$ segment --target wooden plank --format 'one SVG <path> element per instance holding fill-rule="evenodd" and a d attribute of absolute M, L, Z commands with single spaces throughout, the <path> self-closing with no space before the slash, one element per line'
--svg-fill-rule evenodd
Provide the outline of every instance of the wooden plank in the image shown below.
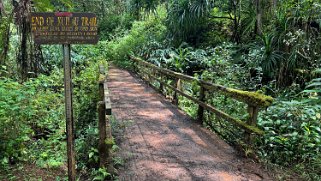
<path fill-rule="evenodd" d="M 105 109 L 106 109 L 105 111 L 106 115 L 112 115 L 112 110 L 110 96 L 108 88 L 107 82 L 104 82 L 104 95 Z"/>
<path fill-rule="evenodd" d="M 105 97 L 105 114 L 108 115 L 112 115 L 112 111 L 110 98 L 109 97 Z"/>
<path fill-rule="evenodd" d="M 99 122 L 98 128 L 99 130 L 99 144 L 98 148 L 99 154 L 99 165 L 102 169 L 103 166 L 104 168 L 107 163 L 108 151 L 107 146 L 105 142 L 106 138 L 106 122 L 105 107 L 105 103 L 102 101 L 101 100 L 98 104 Z"/>
<path fill-rule="evenodd" d="M 106 153 L 107 158 L 106 159 L 107 163 L 107 167 L 106 167 L 109 173 L 111 173 L 113 175 L 117 172 L 114 167 L 113 164 L 112 145 L 113 147 L 114 143 L 114 142 L 112 134 L 112 130 L 110 122 L 110 116 L 106 116 L 106 138 L 105 143 L 107 147 L 107 155 Z"/>
<path fill-rule="evenodd" d="M 103 65 L 99 65 L 99 73 L 103 75 L 107 74 L 106 73 L 105 68 Z"/>
<path fill-rule="evenodd" d="M 107 96 L 108 98 L 110 93 L 108 87 L 108 86 L 106 81 L 103 83 L 104 93 L 105 98 Z"/>

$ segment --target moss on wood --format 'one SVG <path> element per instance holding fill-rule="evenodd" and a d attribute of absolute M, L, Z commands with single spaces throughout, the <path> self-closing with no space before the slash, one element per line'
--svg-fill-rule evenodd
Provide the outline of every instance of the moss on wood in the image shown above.
<path fill-rule="evenodd" d="M 247 103 L 251 105 L 263 107 L 268 107 L 273 102 L 273 98 L 257 92 L 253 92 L 245 91 L 229 88 L 227 88 L 227 90 L 226 94 L 230 94 L 228 95 L 238 100 L 242 100 Z"/>
<path fill-rule="evenodd" d="M 115 142 L 113 138 L 106 138 L 105 140 L 105 144 L 108 146 L 116 145 L 115 144 Z"/>
<path fill-rule="evenodd" d="M 98 80 L 99 83 L 104 83 L 105 81 L 105 77 L 106 79 L 105 75 L 101 74 L 100 73 Z"/>

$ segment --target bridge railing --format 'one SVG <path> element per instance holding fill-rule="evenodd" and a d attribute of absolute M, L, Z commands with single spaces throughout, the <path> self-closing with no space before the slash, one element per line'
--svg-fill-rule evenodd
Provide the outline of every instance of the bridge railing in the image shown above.
<path fill-rule="evenodd" d="M 99 166 L 102 167 L 106 167 L 107 165 L 108 171 L 113 172 L 112 159 L 111 154 L 111 150 L 113 142 L 113 140 L 110 122 L 110 116 L 112 113 L 111 103 L 110 99 L 110 95 L 107 84 L 106 76 L 106 71 L 104 67 L 105 66 L 100 65 L 99 68 L 99 77 L 98 81 L 99 89 L 99 101 L 97 106 L 98 110 L 98 117 L 99 121 L 98 125 L 99 135 L 99 143 L 98 147 L 99 155 Z"/>
<path fill-rule="evenodd" d="M 135 62 L 135 66 L 136 72 L 141 72 L 148 82 L 152 80 L 159 82 L 159 88 L 161 92 L 164 86 L 173 90 L 174 91 L 173 100 L 174 104 L 178 104 L 178 98 L 177 94 L 179 94 L 194 102 L 198 104 L 197 119 L 200 123 L 203 123 L 204 117 L 204 110 L 210 111 L 218 117 L 222 118 L 227 121 L 237 126 L 245 131 L 245 138 L 244 138 L 247 143 L 251 144 L 252 140 L 252 135 L 263 135 L 265 132 L 257 127 L 257 121 L 258 113 L 260 109 L 268 107 L 272 103 L 273 99 L 272 97 L 268 96 L 255 92 L 244 91 L 225 87 L 221 85 L 214 84 L 194 77 L 183 74 L 159 67 L 134 56 L 130 56 L 130 59 Z M 206 103 L 206 93 L 213 93 L 218 92 L 226 96 L 245 103 L 247 106 L 248 117 L 246 121 L 235 118 L 228 114 L 218 109 L 213 106 Z M 181 90 L 180 83 L 181 80 L 185 81 L 195 83 L 200 87 L 199 97 L 196 98 L 188 94 Z M 165 77 L 171 77 L 175 83 L 169 84 L 165 81 Z"/>

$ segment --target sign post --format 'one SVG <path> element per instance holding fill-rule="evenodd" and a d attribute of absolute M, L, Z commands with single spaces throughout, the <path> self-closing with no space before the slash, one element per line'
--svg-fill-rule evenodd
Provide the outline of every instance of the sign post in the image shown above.
<path fill-rule="evenodd" d="M 72 96 L 72 86 L 71 67 L 70 46 L 70 44 L 64 44 L 63 46 L 64 66 L 64 77 L 65 97 L 65 108 L 66 120 L 67 140 L 67 149 L 68 169 L 68 175 L 69 181 L 75 181 L 76 175 L 75 164 L 74 141 L 74 122 L 73 117 Z"/>
<path fill-rule="evenodd" d="M 68 170 L 68 181 L 76 181 L 76 165 L 74 147 L 74 122 L 73 118 L 72 95 L 72 87 L 71 64 L 71 44 L 95 44 L 98 42 L 97 29 L 97 19 L 95 14 L 91 13 L 80 13 L 60 12 L 55 13 L 31 13 L 31 29 L 33 34 L 33 38 L 36 44 L 62 44 L 63 48 L 64 70 L 65 103 L 66 126 L 67 136 L 67 148 Z"/>

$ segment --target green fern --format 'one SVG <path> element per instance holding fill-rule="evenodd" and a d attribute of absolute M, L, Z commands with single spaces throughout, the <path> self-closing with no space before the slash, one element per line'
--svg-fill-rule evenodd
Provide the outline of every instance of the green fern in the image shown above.
<path fill-rule="evenodd" d="M 316 104 L 321 103 L 321 77 L 317 78 L 316 78 L 310 81 L 309 85 L 307 85 L 305 90 L 301 92 L 305 93 L 309 93 L 310 96 L 309 97 L 311 102 L 316 103 Z M 321 68 L 316 70 L 315 69 L 314 73 L 319 73 L 320 75 L 321 71 Z"/>

